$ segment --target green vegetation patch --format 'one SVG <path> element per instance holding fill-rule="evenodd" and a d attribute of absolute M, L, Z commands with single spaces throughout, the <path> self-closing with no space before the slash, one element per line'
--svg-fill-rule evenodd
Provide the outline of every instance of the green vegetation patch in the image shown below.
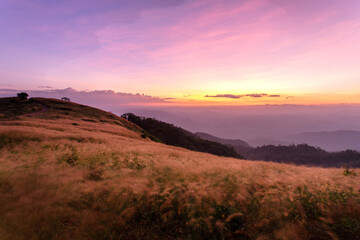
<path fill-rule="evenodd" d="M 16 97 L 12 97 L 10 98 L 0 98 L 0 120 L 3 119 L 12 119 L 18 116 L 37 112 L 42 110 L 43 109 L 42 105 L 36 102 L 35 103 L 32 99 L 26 100 L 28 99 L 23 99 Z"/>
<path fill-rule="evenodd" d="M 103 174 L 104 176 L 104 170 L 99 168 L 95 168 L 97 169 L 91 169 L 86 176 L 86 179 L 94 181 L 100 181 L 104 179 Z"/>
<path fill-rule="evenodd" d="M 356 176 L 356 175 L 355 171 L 350 169 L 347 167 L 346 167 L 343 172 L 343 175 L 346 176 Z"/>
<path fill-rule="evenodd" d="M 137 170 L 141 170 L 145 168 L 146 168 L 146 164 L 136 156 L 137 155 L 133 156 L 127 155 L 123 161 L 122 160 L 122 165 L 126 168 Z"/>
<path fill-rule="evenodd" d="M 61 161 L 66 163 L 70 165 L 71 166 L 75 166 L 78 162 L 80 158 L 78 152 L 76 148 L 73 148 L 69 151 L 71 152 L 66 153 L 61 156 Z"/>
<path fill-rule="evenodd" d="M 31 142 L 39 142 L 43 140 L 39 137 L 30 135 L 30 134 L 22 132 L 14 131 L 10 131 L 8 132 L 4 132 L 0 133 L 0 149 L 5 148 L 10 148 L 14 147 L 18 145 L 22 145 L 27 144 Z"/>

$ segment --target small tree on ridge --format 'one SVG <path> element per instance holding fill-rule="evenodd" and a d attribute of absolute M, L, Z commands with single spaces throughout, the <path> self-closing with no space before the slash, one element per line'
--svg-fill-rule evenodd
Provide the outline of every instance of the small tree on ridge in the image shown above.
<path fill-rule="evenodd" d="M 17 97 L 23 100 L 27 100 L 28 96 L 28 94 L 24 92 L 20 92 L 22 93 L 17 93 Z"/>

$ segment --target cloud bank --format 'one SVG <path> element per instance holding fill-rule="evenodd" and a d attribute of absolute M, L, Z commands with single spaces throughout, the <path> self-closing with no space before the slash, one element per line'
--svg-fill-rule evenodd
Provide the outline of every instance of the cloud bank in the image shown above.
<path fill-rule="evenodd" d="M 160 103 L 171 102 L 168 100 L 172 100 L 175 98 L 162 98 L 136 93 L 137 94 L 129 93 L 115 92 L 111 90 L 80 91 L 70 88 L 60 89 L 38 90 L 24 90 L 4 89 L 0 89 L 0 97 L 7 97 L 16 96 L 16 93 L 24 91 L 28 93 L 30 97 L 37 97 L 54 98 L 61 99 L 62 97 L 66 97 L 70 98 L 74 102 L 96 106 L 100 106 L 107 105 L 105 106 L 118 105 L 132 105 L 143 104 Z"/>

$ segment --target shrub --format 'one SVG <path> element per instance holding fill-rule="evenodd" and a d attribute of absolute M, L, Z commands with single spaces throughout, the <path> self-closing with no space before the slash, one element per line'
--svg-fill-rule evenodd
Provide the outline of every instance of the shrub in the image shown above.
<path fill-rule="evenodd" d="M 347 167 L 346 167 L 343 172 L 343 175 L 346 176 L 352 176 L 350 175 L 355 176 L 356 176 L 356 173 L 352 170 L 351 170 Z"/>
<path fill-rule="evenodd" d="M 77 150 L 74 148 L 71 153 L 67 153 L 63 155 L 61 160 L 72 166 L 74 166 L 79 159 L 79 156 Z"/>
<path fill-rule="evenodd" d="M 30 142 L 40 142 L 41 140 L 41 138 L 32 136 L 29 134 L 25 134 L 20 132 L 14 131 L 10 131 L 8 132 L 0 133 L 0 149 L 7 147 L 14 147 L 17 145 L 23 144 L 24 145 L 28 144 Z"/>
<path fill-rule="evenodd" d="M 138 170 L 141 170 L 145 168 L 146 166 L 146 165 L 143 161 L 139 160 L 136 156 L 131 160 L 130 161 L 130 157 L 125 157 L 127 158 L 123 161 L 123 165 L 124 164 L 126 168 Z"/>
<path fill-rule="evenodd" d="M 104 172 L 102 169 L 94 169 L 90 170 L 86 177 L 89 180 L 95 181 L 99 181 L 103 180 L 103 176 Z"/>
<path fill-rule="evenodd" d="M 354 218 L 348 217 L 346 216 L 340 219 L 337 219 L 336 223 L 332 225 L 332 228 L 337 234 L 341 239 L 352 239 L 357 240 L 355 239 L 360 239 L 360 221 Z"/>
<path fill-rule="evenodd" d="M 17 97 L 21 99 L 26 100 L 28 98 L 28 94 L 24 92 L 20 92 L 22 93 L 17 93 Z"/>

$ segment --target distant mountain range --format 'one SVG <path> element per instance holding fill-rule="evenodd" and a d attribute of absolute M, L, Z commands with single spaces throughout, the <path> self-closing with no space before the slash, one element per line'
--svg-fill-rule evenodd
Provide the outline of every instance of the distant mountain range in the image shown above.
<path fill-rule="evenodd" d="M 323 106 L 287 106 L 261 106 L 230 108 L 213 107 L 209 108 L 164 107 L 153 109 L 135 108 L 126 110 L 132 112 L 140 116 L 155 118 L 162 121 L 170 123 L 194 133 L 199 132 L 207 133 L 225 139 L 240 139 L 245 141 L 253 147 L 265 145 L 283 145 L 300 144 L 304 143 L 315 146 L 318 146 L 328 151 L 340 151 L 349 149 L 360 150 L 360 142 L 358 137 L 360 130 L 360 106 L 347 106 L 347 105 L 327 107 Z"/>
<path fill-rule="evenodd" d="M 308 165 L 330 167 L 342 167 L 346 166 L 351 167 L 360 167 L 360 153 L 356 151 L 351 150 L 332 152 L 328 152 L 318 147 L 311 146 L 307 144 L 298 144 L 282 145 L 278 144 L 274 145 L 270 144 L 265 144 L 261 146 L 252 147 L 244 141 L 239 139 L 235 140 L 219 138 L 205 133 L 196 133 L 196 135 L 204 139 L 221 143 L 234 148 L 237 153 L 250 160 L 260 160 L 287 163 L 291 163 L 303 165 Z"/>
<path fill-rule="evenodd" d="M 293 136 L 293 141 L 297 143 L 305 143 L 322 148 L 328 151 L 340 151 L 348 149 L 356 150 L 360 151 L 360 131 L 344 130 L 340 130 L 338 131 L 333 131 L 311 132 L 307 132 L 296 135 Z"/>
<path fill-rule="evenodd" d="M 350 130 L 340 130 L 336 131 L 332 131 L 310 132 L 305 132 L 298 134 L 287 136 L 275 138 L 260 138 L 252 139 L 247 141 L 250 145 L 255 146 L 270 145 L 282 145 L 301 144 L 305 143 L 310 145 L 319 147 L 325 150 L 333 152 L 340 151 L 348 150 L 348 149 L 360 151 L 360 131 Z"/>
<path fill-rule="evenodd" d="M 230 145 L 235 148 L 240 146 L 243 147 L 258 147 L 266 145 L 276 145 L 274 146 L 282 145 L 287 146 L 292 145 L 305 144 L 321 148 L 327 151 L 334 152 L 349 150 L 353 150 L 360 151 L 360 131 L 346 130 L 341 130 L 337 131 L 308 132 L 306 132 L 294 135 L 283 137 L 278 139 L 264 138 L 259 138 L 245 141 L 237 139 L 238 140 L 219 138 L 209 134 L 201 132 L 195 133 L 198 136 L 204 139 L 221 143 L 226 145 Z"/>
<path fill-rule="evenodd" d="M 131 113 L 123 114 L 122 117 L 144 129 L 149 134 L 144 136 L 170 145 L 178 146 L 192 150 L 211 153 L 217 155 L 241 158 L 242 157 L 251 160 L 258 160 L 305 165 L 332 167 L 360 167 L 360 153 L 352 150 L 338 152 L 334 153 L 328 152 L 318 147 L 311 146 L 307 144 L 289 145 L 271 145 L 267 144 L 263 146 L 253 147 L 249 145 L 246 141 L 238 139 L 224 139 L 202 132 L 192 133 L 174 125 L 152 118 L 141 117 Z"/>

